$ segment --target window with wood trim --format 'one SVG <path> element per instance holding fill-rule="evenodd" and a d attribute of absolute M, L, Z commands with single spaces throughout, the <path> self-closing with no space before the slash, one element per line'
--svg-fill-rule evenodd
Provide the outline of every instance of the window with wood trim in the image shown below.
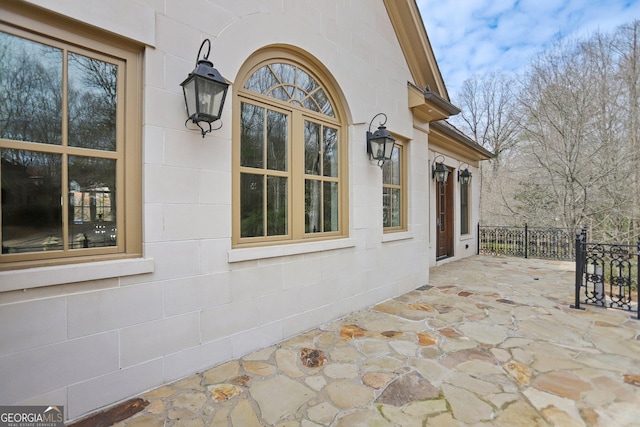
<path fill-rule="evenodd" d="M 253 245 L 283 243 L 341 237 L 347 234 L 346 170 L 346 146 L 340 114 L 330 87 L 322 78 L 323 73 L 308 62 L 291 53 L 278 52 L 276 60 L 265 53 L 266 58 L 249 68 L 235 98 L 233 195 L 233 245 Z"/>
<path fill-rule="evenodd" d="M 51 16 L 47 21 L 32 19 L 30 15 L 11 10 L 4 15 L 13 23 L 0 22 L 0 174 L 1 196 L 0 212 L 2 249 L 0 269 L 5 269 L 136 256 L 141 255 L 141 152 L 139 102 L 140 77 L 139 50 L 105 42 L 104 36 L 95 41 L 90 31 L 70 30 L 65 20 Z"/>
<path fill-rule="evenodd" d="M 470 225 L 469 227 L 470 219 L 469 203 L 470 189 L 470 185 L 460 185 L 460 231 L 461 235 L 470 234 Z"/>
<path fill-rule="evenodd" d="M 384 163 L 382 172 L 383 174 L 383 226 L 385 232 L 402 231 L 406 230 L 406 196 L 405 147 L 400 141 L 396 141 L 391 160 Z"/>

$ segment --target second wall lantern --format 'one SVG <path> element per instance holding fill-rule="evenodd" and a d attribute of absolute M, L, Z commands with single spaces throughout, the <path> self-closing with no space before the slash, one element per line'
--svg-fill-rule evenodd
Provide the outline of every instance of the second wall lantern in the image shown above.
<path fill-rule="evenodd" d="M 377 160 L 380 167 L 382 167 L 386 161 L 391 160 L 395 143 L 395 140 L 385 126 L 388 117 L 383 113 L 377 113 L 370 122 L 369 129 L 366 134 L 366 144 L 367 150 L 372 160 Z M 380 116 L 384 116 L 384 121 L 380 123 L 378 128 L 373 134 L 371 131 L 371 127 L 375 119 Z"/>
<path fill-rule="evenodd" d="M 209 39 L 205 39 L 201 44 L 196 61 L 196 67 L 182 83 L 188 118 L 185 125 L 190 121 L 197 125 L 201 132 L 203 138 L 208 133 L 212 131 L 212 123 L 220 119 L 222 112 L 229 84 L 213 66 L 213 63 L 208 60 L 211 48 L 211 43 Z M 205 44 L 209 45 L 203 59 L 199 59 Z M 208 126 L 208 130 L 200 124 L 205 122 Z"/>
<path fill-rule="evenodd" d="M 465 163 L 459 167 L 457 174 L 458 174 L 458 180 L 462 186 L 467 186 L 470 184 L 472 176 L 471 172 L 469 170 L 469 165 Z M 465 169 L 461 169 L 466 165 L 467 166 Z"/>
<path fill-rule="evenodd" d="M 434 158 L 432 165 L 432 178 L 438 183 L 446 183 L 449 175 L 451 171 L 448 167 L 444 165 L 444 158 L 442 155 L 438 155 L 438 156 Z M 439 161 L 438 163 L 438 159 L 442 159 Z"/>

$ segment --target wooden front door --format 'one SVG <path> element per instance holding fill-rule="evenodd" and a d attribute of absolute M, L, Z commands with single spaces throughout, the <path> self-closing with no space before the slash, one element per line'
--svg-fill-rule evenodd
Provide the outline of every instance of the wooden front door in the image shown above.
<path fill-rule="evenodd" d="M 454 179 L 451 173 L 446 183 L 436 183 L 436 258 L 437 260 L 453 256 L 453 191 Z"/>

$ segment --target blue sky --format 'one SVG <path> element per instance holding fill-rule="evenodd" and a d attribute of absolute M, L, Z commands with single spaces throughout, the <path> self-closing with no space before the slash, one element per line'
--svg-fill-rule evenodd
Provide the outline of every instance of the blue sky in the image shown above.
<path fill-rule="evenodd" d="M 416 0 L 420 10 L 433 49 L 450 96 L 455 104 L 455 96 L 463 81 L 475 74 L 497 71 L 508 73 L 521 71 L 544 48 L 557 39 L 587 36 L 597 31 L 610 32 L 620 25 L 640 18 L 640 0 L 450 0 Z"/>

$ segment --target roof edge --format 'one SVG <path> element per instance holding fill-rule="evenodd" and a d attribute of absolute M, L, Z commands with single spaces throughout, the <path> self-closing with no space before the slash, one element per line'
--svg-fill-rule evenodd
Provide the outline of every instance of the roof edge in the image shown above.
<path fill-rule="evenodd" d="M 472 139 L 467 136 L 461 131 L 451 124 L 444 120 L 431 122 L 430 126 L 436 130 L 465 145 L 477 152 L 487 159 L 495 157 L 495 154 L 485 148 Z"/>
<path fill-rule="evenodd" d="M 449 100 L 449 96 L 426 31 L 419 9 L 415 0 L 383 0 L 386 9 L 413 79 L 418 86 L 423 87 L 431 86 L 444 99 Z"/>

